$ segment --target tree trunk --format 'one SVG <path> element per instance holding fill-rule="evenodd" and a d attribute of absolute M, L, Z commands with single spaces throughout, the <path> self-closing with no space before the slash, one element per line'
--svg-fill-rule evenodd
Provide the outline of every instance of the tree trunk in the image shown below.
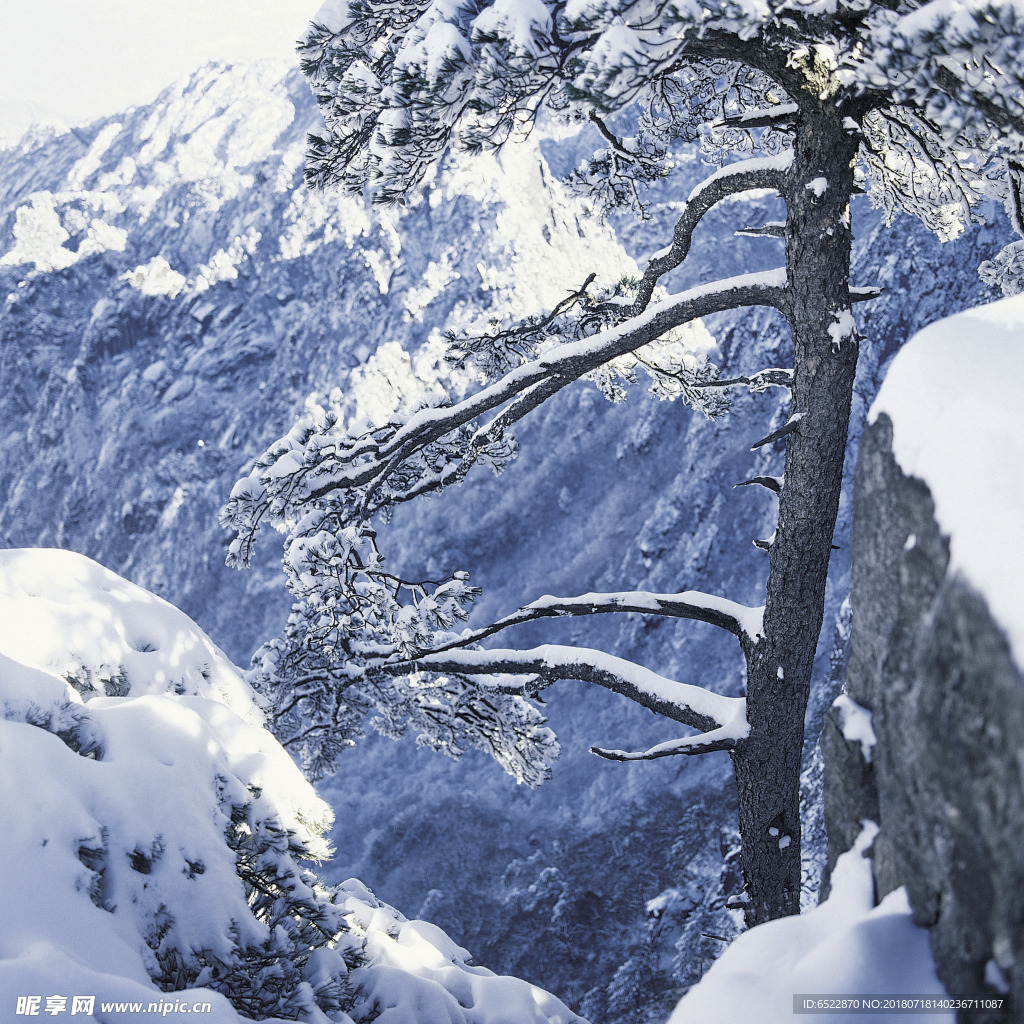
<path fill-rule="evenodd" d="M 749 736 L 734 753 L 747 899 L 745 910 L 748 926 L 799 912 L 801 884 L 800 776 L 805 716 L 815 651 L 822 624 L 827 571 L 840 494 L 857 353 L 850 315 L 849 279 L 851 239 L 849 212 L 855 142 L 842 128 L 842 115 L 821 105 L 805 111 L 795 139 L 794 176 L 786 199 L 788 211 L 786 241 L 790 323 L 794 355 L 791 415 L 799 415 L 799 423 L 786 439 L 785 476 L 780 496 L 778 528 L 771 548 L 763 635 L 747 657 Z"/>

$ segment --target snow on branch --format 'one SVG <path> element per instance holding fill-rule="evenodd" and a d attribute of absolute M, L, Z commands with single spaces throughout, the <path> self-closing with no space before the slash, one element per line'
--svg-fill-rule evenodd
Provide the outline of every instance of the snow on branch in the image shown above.
<path fill-rule="evenodd" d="M 410 661 L 384 663 L 366 669 L 367 677 L 408 674 L 413 671 L 473 678 L 477 685 L 494 689 L 498 693 L 520 693 L 526 697 L 561 680 L 574 679 L 595 684 L 623 695 L 651 710 L 704 732 L 724 728 L 737 721 L 746 699 L 725 697 L 701 687 L 672 680 L 627 660 L 592 649 L 555 645 L 546 645 L 531 649 L 458 650 L 427 654 Z M 511 683 L 508 677 L 527 677 Z"/>
<path fill-rule="evenodd" d="M 276 735 L 312 775 L 331 771 L 339 754 L 369 725 L 391 736 L 414 729 L 421 742 L 457 756 L 471 747 L 484 747 L 519 780 L 535 785 L 545 778 L 558 748 L 539 711 L 520 695 L 535 692 L 535 682 L 481 688 L 477 675 L 532 675 L 536 666 L 473 669 L 473 652 L 453 650 L 464 642 L 453 630 L 477 594 L 464 573 L 433 581 L 409 581 L 390 572 L 377 545 L 373 519 L 402 502 L 460 479 L 477 463 L 500 470 L 516 452 L 507 428 L 569 383 L 699 317 L 745 305 L 784 306 L 787 274 L 782 269 L 703 285 L 664 298 L 625 323 L 573 341 L 555 345 L 458 403 L 435 391 L 422 397 L 419 408 L 394 413 L 385 424 L 343 426 L 333 411 L 303 420 L 261 456 L 248 476 L 235 485 L 221 521 L 234 532 L 228 562 L 241 566 L 248 563 L 261 528 L 268 524 L 285 535 L 283 566 L 293 606 L 282 635 L 267 642 L 257 654 L 251 680 L 274 709 Z M 703 595 L 637 595 L 624 595 L 616 610 L 678 615 L 717 623 L 751 645 L 760 627 L 756 611 Z M 567 654 L 540 679 L 585 678 L 653 707 L 660 703 L 647 686 L 656 674 L 639 680 L 611 662 L 576 662 Z M 715 721 L 692 712 L 680 684 L 671 684 L 681 704 L 665 696 L 666 713 L 699 728 L 715 728 Z M 562 608 L 534 608 L 525 615 L 582 614 L 586 604 L 569 600 Z"/>
<path fill-rule="evenodd" d="M 739 161 L 728 165 L 709 177 L 693 190 L 675 226 L 671 246 L 652 257 L 645 272 L 630 312 L 635 315 L 647 307 L 657 283 L 665 274 L 679 266 L 689 253 L 693 232 L 704 216 L 717 204 L 729 197 L 757 189 L 772 189 L 782 194 L 785 189 L 793 157 L 792 150 L 775 156 Z"/>
<path fill-rule="evenodd" d="M 700 285 L 664 298 L 622 324 L 589 338 L 559 346 L 545 353 L 538 362 L 560 375 L 570 373 L 576 377 L 597 368 L 609 360 L 642 347 L 674 328 L 711 313 L 750 306 L 768 306 L 784 310 L 786 303 L 786 272 L 784 268 L 737 276 Z"/>
<path fill-rule="evenodd" d="M 787 225 L 786 222 L 776 221 L 772 221 L 761 225 L 738 229 L 734 232 L 737 236 L 777 238 L 781 239 L 785 237 Z"/>
<path fill-rule="evenodd" d="M 550 766 L 558 754 L 559 747 L 540 710 L 522 696 L 536 689 L 530 677 L 502 681 L 507 685 L 484 687 L 471 674 L 420 669 L 407 655 L 394 650 L 389 656 L 385 644 L 370 644 L 374 633 L 386 633 L 386 624 L 372 622 L 372 609 L 366 609 L 365 625 L 358 627 L 356 617 L 332 631 L 333 611 L 309 600 L 295 605 L 283 637 L 267 642 L 257 653 L 249 681 L 269 699 L 276 736 L 314 779 L 337 769 L 339 755 L 370 727 L 393 739 L 412 732 L 418 743 L 457 758 L 471 748 L 483 749 L 518 781 L 535 787 L 550 776 Z M 408 607 L 383 601 L 378 614 L 387 614 L 390 607 L 408 630 Z"/>
<path fill-rule="evenodd" d="M 730 126 L 749 129 L 770 127 L 785 124 L 792 124 L 797 118 L 799 111 L 798 105 L 794 103 L 780 103 L 772 106 L 748 110 L 736 116 L 724 118 L 724 123 Z"/>
<path fill-rule="evenodd" d="M 888 12 L 879 3 L 873 13 L 869 43 L 857 63 L 856 78 L 877 88 L 881 82 L 898 83 L 899 97 L 912 101 L 931 123 L 947 133 L 977 122 L 979 112 L 992 126 L 1019 134 L 1024 133 L 1024 61 L 1019 43 L 1024 25 L 1024 16 L 1018 4 L 1000 2 L 959 5 L 934 0 L 918 5 L 901 5 Z"/>
<path fill-rule="evenodd" d="M 587 338 L 559 344 L 462 401 L 451 405 L 437 397 L 402 423 L 397 419 L 379 428 L 353 435 L 344 433 L 330 415 L 320 422 L 305 421 L 272 447 L 257 462 L 249 477 L 237 483 L 221 518 L 224 525 L 236 533 L 228 558 L 233 564 L 246 565 L 259 528 L 265 521 L 284 529 L 329 499 L 338 529 L 351 526 L 376 511 L 462 476 L 451 465 L 484 461 L 499 470 L 514 454 L 502 439 L 505 429 L 559 390 L 614 359 L 648 345 L 675 328 L 712 313 L 756 304 L 781 308 L 786 304 L 786 271 L 782 269 L 739 276 L 695 287 L 662 299 L 628 321 Z M 491 424 L 473 429 L 470 422 L 512 402 Z"/>
<path fill-rule="evenodd" d="M 487 626 L 435 650 L 439 651 L 468 646 L 512 626 L 547 617 L 578 616 L 613 613 L 635 613 L 688 619 L 706 622 L 724 629 L 736 636 L 746 648 L 754 644 L 762 629 L 763 608 L 755 608 L 697 591 L 686 591 L 674 594 L 658 594 L 641 591 L 612 593 L 589 593 L 570 598 L 560 598 L 546 595 Z"/>
<path fill-rule="evenodd" d="M 915 216 L 945 240 L 957 237 L 967 224 L 982 219 L 976 209 L 991 185 L 986 185 L 983 164 L 962 154 L 962 141 L 946 137 L 931 120 L 906 107 L 897 105 L 885 110 L 871 111 L 862 121 L 863 144 L 861 150 L 869 197 L 873 205 L 884 210 L 889 222 L 900 209 Z"/>
<path fill-rule="evenodd" d="M 751 393 L 762 393 L 770 387 L 781 387 L 788 388 L 792 387 L 794 376 L 793 370 L 788 368 L 769 368 L 757 372 L 750 376 L 741 376 L 733 378 L 715 380 L 695 385 L 699 387 L 718 388 L 740 385 L 747 387 Z"/>
<path fill-rule="evenodd" d="M 644 751 L 630 752 L 591 746 L 591 752 L 606 759 L 622 762 L 651 760 L 674 755 L 694 755 L 734 749 L 749 735 L 749 724 L 746 717 L 744 699 L 738 697 L 734 719 L 722 727 L 706 732 L 660 743 Z"/>

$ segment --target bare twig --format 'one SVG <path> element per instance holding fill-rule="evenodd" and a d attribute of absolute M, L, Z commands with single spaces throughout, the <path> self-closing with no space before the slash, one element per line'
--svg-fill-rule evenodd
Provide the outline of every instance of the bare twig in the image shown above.
<path fill-rule="evenodd" d="M 742 481 L 734 486 L 738 487 L 752 485 L 759 485 L 769 490 L 777 495 L 781 494 L 783 477 L 761 476 L 757 476 L 752 478 Z"/>
<path fill-rule="evenodd" d="M 750 450 L 752 451 L 781 439 L 798 430 L 800 422 L 802 418 L 801 414 L 797 413 L 790 416 L 786 423 L 781 427 L 755 443 Z"/>

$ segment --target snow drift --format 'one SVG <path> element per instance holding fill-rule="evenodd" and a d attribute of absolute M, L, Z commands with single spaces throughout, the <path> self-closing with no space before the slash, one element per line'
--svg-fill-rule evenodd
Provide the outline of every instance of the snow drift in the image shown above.
<path fill-rule="evenodd" d="M 771 922 L 744 933 L 730 946 L 701 982 L 680 1001 L 668 1024 L 727 1024 L 744 1018 L 765 1024 L 789 1024 L 793 1021 L 824 1022 L 835 1020 L 835 1014 L 826 1012 L 794 1016 L 794 995 L 861 994 L 946 994 L 936 976 L 926 930 L 914 925 L 904 889 L 898 890 L 874 907 L 871 862 L 866 855 L 878 830 L 875 824 L 867 821 L 852 851 L 842 856 L 833 873 L 831 897 L 807 914 Z M 842 1021 L 884 1023 L 905 1020 L 901 1015 L 842 1013 Z M 948 1020 L 948 1014 L 914 1014 L 915 1022 Z"/>

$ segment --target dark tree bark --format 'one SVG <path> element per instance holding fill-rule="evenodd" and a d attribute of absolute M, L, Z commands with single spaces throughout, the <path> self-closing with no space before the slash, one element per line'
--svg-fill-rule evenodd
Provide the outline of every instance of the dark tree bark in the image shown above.
<path fill-rule="evenodd" d="M 804 107 L 795 136 L 794 166 L 785 197 L 788 210 L 786 237 L 787 307 L 794 353 L 791 417 L 796 426 L 786 437 L 785 474 L 779 497 L 778 527 L 771 545 L 763 635 L 747 655 L 749 736 L 732 752 L 737 784 L 747 901 L 745 912 L 748 925 L 799 912 L 801 876 L 800 776 L 805 717 L 815 651 L 822 623 L 827 572 L 839 501 L 857 354 L 856 339 L 849 334 L 851 236 L 849 210 L 856 142 L 843 128 L 843 116 L 834 106 Z"/>

